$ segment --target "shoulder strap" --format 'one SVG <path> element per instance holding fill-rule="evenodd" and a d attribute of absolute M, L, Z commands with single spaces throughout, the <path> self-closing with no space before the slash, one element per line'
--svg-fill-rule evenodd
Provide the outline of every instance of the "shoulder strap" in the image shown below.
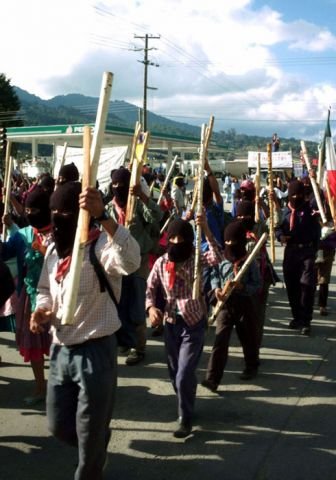
<path fill-rule="evenodd" d="M 117 307 L 118 304 L 111 286 L 105 274 L 104 270 L 97 257 L 95 250 L 95 246 L 98 239 L 97 239 L 91 243 L 89 249 L 89 255 L 90 261 L 94 269 L 98 279 L 100 286 L 100 291 L 102 292 L 107 291 L 111 299 Z"/>

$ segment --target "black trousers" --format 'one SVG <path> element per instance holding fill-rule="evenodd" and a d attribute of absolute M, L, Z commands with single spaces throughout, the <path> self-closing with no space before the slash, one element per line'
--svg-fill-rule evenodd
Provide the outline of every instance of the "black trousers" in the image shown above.
<path fill-rule="evenodd" d="M 246 368 L 258 368 L 259 364 L 259 328 L 255 302 L 252 297 L 233 295 L 228 300 L 218 315 L 216 321 L 216 334 L 214 343 L 207 369 L 206 378 L 217 386 L 220 382 L 227 362 L 230 339 L 232 331 L 235 325 L 237 334 L 242 346 Z"/>
<path fill-rule="evenodd" d="M 293 246 L 286 246 L 284 254 L 283 269 L 285 285 L 287 290 L 287 294 L 291 309 L 293 318 L 298 325 L 307 326 L 309 327 L 313 316 L 314 296 L 317 281 L 316 276 L 315 262 L 316 252 L 312 247 L 305 247 L 301 248 Z"/>

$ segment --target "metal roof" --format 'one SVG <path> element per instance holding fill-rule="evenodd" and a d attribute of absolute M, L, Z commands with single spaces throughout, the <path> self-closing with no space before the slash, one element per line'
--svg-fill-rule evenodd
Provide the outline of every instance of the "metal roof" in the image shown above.
<path fill-rule="evenodd" d="M 78 147 L 82 146 L 83 138 L 83 130 L 84 124 L 75 124 L 71 125 L 26 126 L 22 127 L 12 127 L 7 129 L 7 136 L 12 142 L 25 143 L 31 143 L 35 141 L 39 144 L 50 144 L 63 145 L 66 141 L 69 146 Z M 149 149 L 155 149 L 164 150 L 171 148 L 183 151 L 190 151 L 194 152 L 200 145 L 200 138 L 194 137 L 166 134 L 153 131 L 150 135 Z M 114 146 L 123 146 L 131 144 L 134 134 L 133 129 L 111 126 L 107 125 L 105 130 L 103 147 Z M 220 151 L 224 149 L 224 146 L 218 146 L 212 141 L 209 149 Z M 89 124 L 93 129 L 95 124 Z"/>

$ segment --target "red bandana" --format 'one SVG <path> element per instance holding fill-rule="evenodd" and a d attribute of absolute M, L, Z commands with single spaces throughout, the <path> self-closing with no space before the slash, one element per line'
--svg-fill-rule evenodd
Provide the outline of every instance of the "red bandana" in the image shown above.
<path fill-rule="evenodd" d="M 166 265 L 166 270 L 169 274 L 169 285 L 168 283 L 169 289 L 172 289 L 174 285 L 176 277 L 176 268 L 175 270 L 176 265 L 175 262 L 168 261 Z"/>

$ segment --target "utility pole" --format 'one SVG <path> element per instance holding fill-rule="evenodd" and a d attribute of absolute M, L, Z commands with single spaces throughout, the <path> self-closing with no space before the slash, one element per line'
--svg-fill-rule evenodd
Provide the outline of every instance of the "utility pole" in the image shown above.
<path fill-rule="evenodd" d="M 134 35 L 134 38 L 141 39 L 145 40 L 145 45 L 144 49 L 136 49 L 136 51 L 144 50 L 144 60 L 139 62 L 144 64 L 144 84 L 143 103 L 142 122 L 144 131 L 147 131 L 147 90 L 157 90 L 157 87 L 148 87 L 148 66 L 154 66 L 159 67 L 159 65 L 152 62 L 148 60 L 148 51 L 155 48 L 148 48 L 148 40 L 155 39 L 160 39 L 160 36 L 155 36 L 147 34 L 144 36 L 138 36 Z"/>

